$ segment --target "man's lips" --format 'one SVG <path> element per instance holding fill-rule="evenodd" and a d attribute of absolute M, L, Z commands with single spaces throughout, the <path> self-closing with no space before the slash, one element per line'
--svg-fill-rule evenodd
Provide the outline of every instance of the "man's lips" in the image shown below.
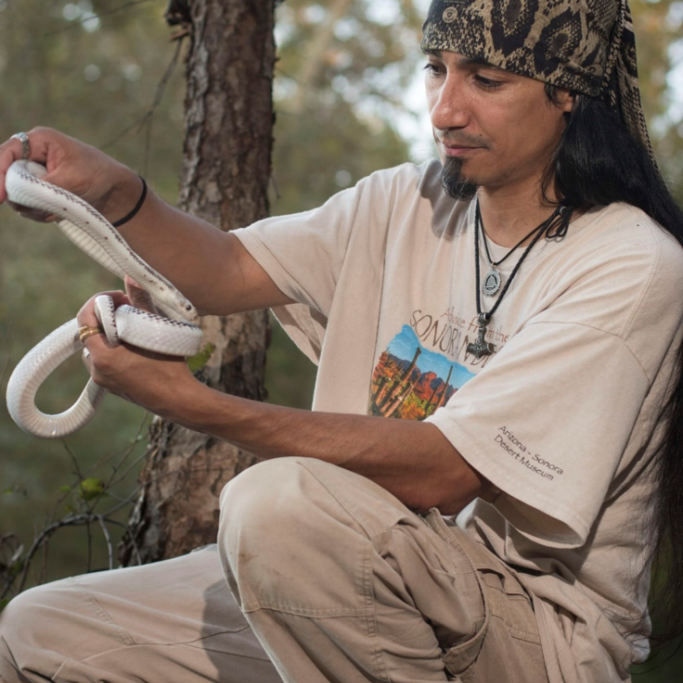
<path fill-rule="evenodd" d="M 441 142 L 444 152 L 448 156 L 461 156 L 473 153 L 478 150 L 484 149 L 484 147 L 480 145 L 477 146 L 473 145 L 467 145 L 447 143 Z"/>

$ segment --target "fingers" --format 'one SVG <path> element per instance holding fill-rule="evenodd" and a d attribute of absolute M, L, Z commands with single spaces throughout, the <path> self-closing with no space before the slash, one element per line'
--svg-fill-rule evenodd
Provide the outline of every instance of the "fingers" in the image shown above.
<path fill-rule="evenodd" d="M 0 204 L 6 201 L 7 197 L 5 186 L 5 181 L 7 170 L 12 163 L 17 160 L 22 159 L 22 153 L 21 142 L 15 139 L 11 139 L 0 146 Z"/>
<path fill-rule="evenodd" d="M 140 177 L 130 169 L 96 148 L 49 128 L 38 127 L 28 131 L 29 147 L 28 159 L 42 164 L 47 170 L 42 180 L 76 195 L 111 220 L 116 220 L 127 214 L 140 198 Z M 11 138 L 0 145 L 0 205 L 7 200 L 6 181 L 7 169 L 17 160 L 25 158 L 21 139 Z M 18 207 L 21 214 L 40 221 L 50 221 L 53 217 Z"/>
<path fill-rule="evenodd" d="M 5 180 L 7 171 L 10 165 L 16 161 L 25 158 L 24 153 L 24 149 L 21 140 L 15 138 L 11 138 L 0 145 L 0 204 L 6 201 L 7 197 L 5 186 Z M 46 165 L 49 155 L 50 145 L 49 141 L 50 137 L 55 137 L 55 143 L 59 136 L 56 132 L 46 128 L 35 128 L 27 133 L 29 140 L 29 152 L 28 159 Z"/>
<path fill-rule="evenodd" d="M 153 302 L 151 295 L 129 276 L 125 275 L 124 282 L 127 294 L 131 304 L 135 307 L 152 313 L 158 313 L 157 309 Z"/>
<path fill-rule="evenodd" d="M 114 307 L 117 308 L 124 304 L 130 303 L 130 301 L 124 292 L 118 291 L 106 291 L 95 295 L 88 300 L 81 308 L 76 316 L 79 327 L 97 328 L 102 329 L 102 325 L 95 311 L 95 302 L 98 297 L 103 295 L 111 297 L 114 303 Z M 101 342 L 106 345 L 106 337 L 103 333 Z M 85 339 L 84 346 L 88 347 Z"/>
<path fill-rule="evenodd" d="M 83 348 L 82 359 L 93 380 L 99 385 L 108 388 L 105 375 L 101 372 L 103 355 L 114 349 L 114 345 L 110 344 L 95 310 L 95 300 L 102 295 L 110 296 L 113 300 L 115 308 L 129 302 L 128 298 L 122 291 L 108 291 L 93 296 L 82 306 L 77 315 L 77 320 L 79 328 L 79 334 Z"/>
<path fill-rule="evenodd" d="M 59 218 L 53 214 L 52 214 L 27 207 L 8 201 L 7 204 L 23 217 L 38 222 L 53 222 Z"/>
<path fill-rule="evenodd" d="M 144 350 L 125 343 L 115 346 L 111 345 L 101 331 L 102 327 L 95 311 L 95 297 L 91 297 L 81 309 L 76 318 L 83 337 L 83 361 L 93 381 L 100 386 L 117 395 L 157 413 L 160 408 L 177 400 L 179 382 L 196 381 L 190 372 L 183 358 L 169 356 L 159 353 Z M 107 292 L 104 294 L 113 297 L 116 308 L 125 303 L 132 303 L 127 295 L 122 292 Z M 132 289 L 136 287 L 135 283 L 126 283 Z"/>

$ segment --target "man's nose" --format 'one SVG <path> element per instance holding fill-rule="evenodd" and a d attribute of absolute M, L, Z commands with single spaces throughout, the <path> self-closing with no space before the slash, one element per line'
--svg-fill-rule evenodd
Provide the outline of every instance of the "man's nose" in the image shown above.
<path fill-rule="evenodd" d="M 455 128 L 461 129 L 466 127 L 470 118 L 469 108 L 464 90 L 463 78 L 455 72 L 449 72 L 435 93 L 430 110 L 431 121 L 434 128 L 440 130 L 447 130 Z"/>

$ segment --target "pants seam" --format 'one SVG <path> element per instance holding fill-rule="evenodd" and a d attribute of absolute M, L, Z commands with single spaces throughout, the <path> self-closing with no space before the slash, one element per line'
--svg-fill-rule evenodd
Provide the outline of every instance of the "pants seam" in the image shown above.
<path fill-rule="evenodd" d="M 192 641 L 161 644 L 157 643 L 143 644 L 125 645 L 92 655 L 83 659 L 78 660 L 71 658 L 65 659 L 60 665 L 53 677 L 55 681 L 59 681 L 59 676 L 68 665 L 72 665 L 85 664 L 89 665 L 97 661 L 98 658 L 115 653 L 121 650 L 150 648 L 148 649 L 158 649 L 181 646 L 196 649 L 200 649 L 196 644 L 198 640 Z M 260 658 L 246 655 L 231 651 L 231 655 L 250 660 L 268 662 L 273 661 L 268 657 Z M 221 650 L 214 650 L 217 652 L 225 652 Z"/>
<path fill-rule="evenodd" d="M 115 631 L 119 639 L 124 646 L 128 646 L 137 644 L 135 640 L 129 632 L 117 623 L 107 611 L 100 604 L 95 597 L 84 586 L 74 579 L 73 584 L 81 594 L 84 600 L 92 609 L 97 617 L 104 623 L 112 627 Z"/>

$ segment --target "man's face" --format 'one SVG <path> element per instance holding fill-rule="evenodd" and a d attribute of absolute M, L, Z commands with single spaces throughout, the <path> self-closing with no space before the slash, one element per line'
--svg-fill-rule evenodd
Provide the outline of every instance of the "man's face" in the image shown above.
<path fill-rule="evenodd" d="M 531 183 L 539 183 L 557 146 L 565 126 L 564 113 L 571 110 L 572 99 L 567 91 L 559 91 L 559 104 L 550 101 L 541 82 L 505 71 L 485 63 L 472 60 L 456 53 L 427 51 L 426 91 L 434 135 L 444 169 L 442 178 L 444 186 L 451 196 L 467 198 L 472 196 L 478 185 L 494 192 L 503 188 L 520 188 Z"/>

